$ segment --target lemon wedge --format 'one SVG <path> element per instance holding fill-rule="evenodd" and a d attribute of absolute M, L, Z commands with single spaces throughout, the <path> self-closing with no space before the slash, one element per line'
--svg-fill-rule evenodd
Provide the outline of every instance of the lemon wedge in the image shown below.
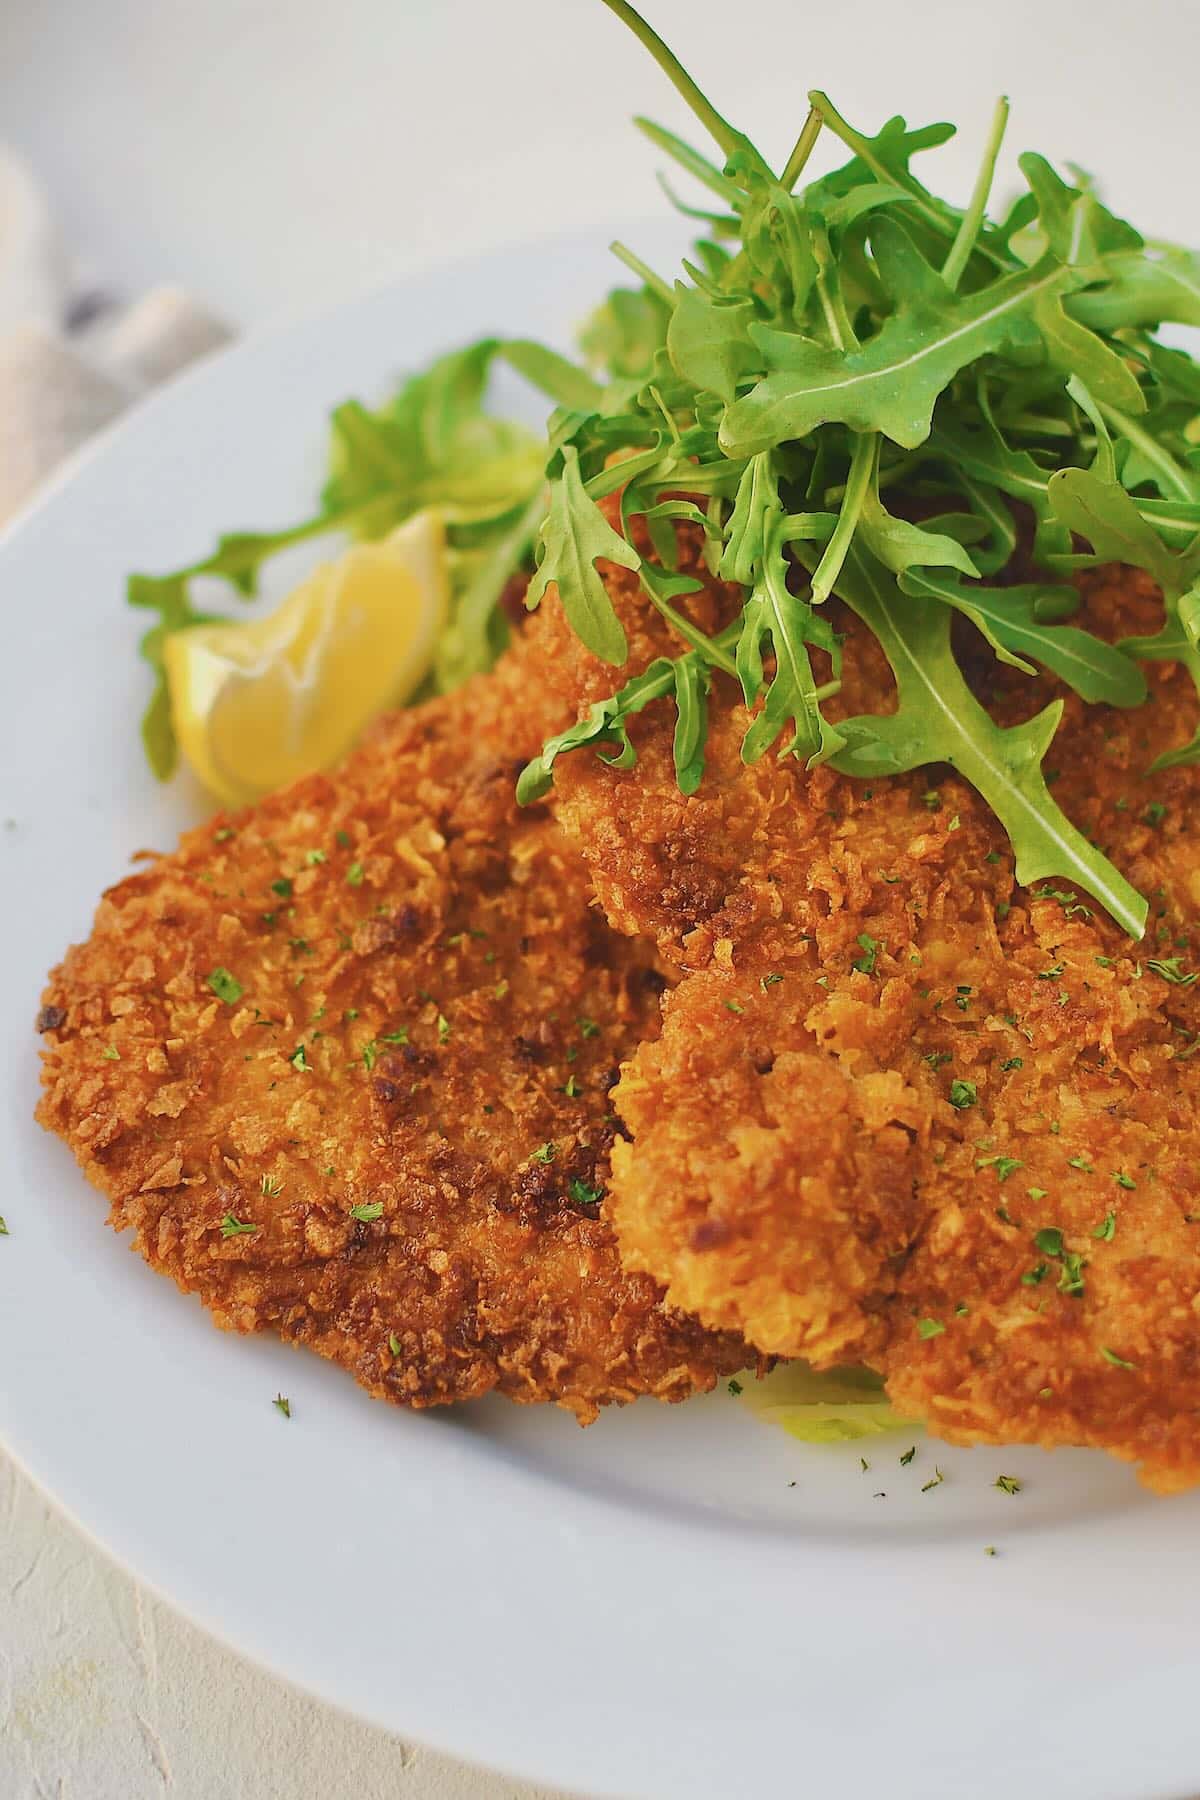
<path fill-rule="evenodd" d="M 355 546 L 317 569 L 269 615 L 240 622 L 192 627 L 168 637 L 163 650 L 173 718 L 182 752 L 203 784 L 226 805 L 239 806 L 341 758 L 373 716 L 410 696 L 428 671 L 449 610 L 443 517 L 432 508 L 415 515 L 383 541 Z"/>

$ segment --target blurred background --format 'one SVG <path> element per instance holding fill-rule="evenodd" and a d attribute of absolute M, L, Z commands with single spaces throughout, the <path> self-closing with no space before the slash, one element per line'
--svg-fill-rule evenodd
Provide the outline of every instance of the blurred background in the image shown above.
<path fill-rule="evenodd" d="M 639 111 L 695 137 L 688 115 L 640 47 L 595 0 L 159 0 L 0 0 L 0 243 L 0 440 L 0 518 L 53 457 L 172 367 L 231 331 L 257 330 L 437 260 L 566 231 L 620 227 L 636 247 L 638 222 L 662 206 L 653 177 L 662 159 L 627 123 Z M 804 117 L 806 89 L 823 85 L 854 122 L 873 129 L 892 113 L 960 121 L 963 138 L 940 153 L 947 193 L 965 194 L 995 95 L 1013 98 L 1008 158 L 1028 146 L 1100 173 L 1107 200 L 1149 232 L 1200 242 L 1200 204 L 1192 171 L 1200 4 L 1189 0 L 867 0 L 817 7 L 786 0 L 646 0 L 644 8 L 718 106 L 782 163 Z M 433 1756 L 334 1714 L 237 1662 L 115 1571 L 47 1508 L 0 1455 L 0 1788 L 4 1800 L 383 1800 L 528 1800 L 534 1789 Z M 96 386 L 67 431 L 59 418 L 36 468 L 27 455 L 46 406 L 30 379 L 35 347 L 97 360 Z M 180 292 L 117 347 L 94 332 L 165 283 Z"/>

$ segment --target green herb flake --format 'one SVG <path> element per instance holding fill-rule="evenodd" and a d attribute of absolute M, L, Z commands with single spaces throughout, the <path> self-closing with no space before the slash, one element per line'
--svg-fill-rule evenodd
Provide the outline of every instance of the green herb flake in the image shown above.
<path fill-rule="evenodd" d="M 1049 1191 L 1037 1186 L 1031 1186 L 1026 1190 L 1029 1198 L 1034 1201 L 1040 1200 L 1048 1196 Z"/>
<path fill-rule="evenodd" d="M 102 1051 L 102 1055 L 105 1060 L 121 1060 L 121 1055 L 119 1049 L 114 1045 L 109 1044 Z"/>
<path fill-rule="evenodd" d="M 1015 1496 L 1022 1491 L 1023 1483 L 1020 1479 L 1012 1475 L 1000 1474 L 992 1485 L 1009 1496 Z"/>
<path fill-rule="evenodd" d="M 584 1207 L 596 1205 L 603 1197 L 604 1189 L 597 1187 L 592 1187 L 581 1179 L 576 1177 L 571 1179 L 568 1190 L 570 1198 L 576 1205 Z"/>
<path fill-rule="evenodd" d="M 991 1166 L 995 1169 L 998 1181 L 1005 1182 L 1015 1171 L 1024 1166 L 1023 1160 L 1002 1155 L 994 1155 L 977 1160 L 975 1166 L 978 1171 Z"/>
<path fill-rule="evenodd" d="M 772 987 L 782 982 L 785 977 L 780 973 L 769 973 L 760 978 L 760 990 L 765 993 Z"/>
<path fill-rule="evenodd" d="M 282 1194 L 285 1185 L 282 1181 L 268 1173 L 262 1176 L 260 1184 L 260 1191 L 264 1197 L 277 1198 Z"/>
<path fill-rule="evenodd" d="M 1009 1072 L 1023 1069 L 1023 1058 L 1018 1055 L 1001 1061 L 1000 1068 L 1002 1072 Z"/>
<path fill-rule="evenodd" d="M 728 1382 L 728 1391 L 732 1396 L 737 1397 L 741 1395 L 743 1391 L 743 1387 L 741 1383 L 735 1379 L 731 1378 Z"/>
<path fill-rule="evenodd" d="M 854 970 L 870 975 L 875 972 L 878 955 L 885 947 L 882 942 L 875 939 L 869 934 L 865 932 L 858 935 L 857 942 L 863 952 L 862 956 L 854 960 L 851 965 Z"/>
<path fill-rule="evenodd" d="M 598 1036 L 601 1028 L 596 1022 L 589 1018 L 581 1015 L 578 1020 L 578 1024 L 581 1035 L 586 1039 Z"/>
<path fill-rule="evenodd" d="M 742 1015 L 745 1009 L 741 1003 L 734 999 L 727 999 L 724 1003 L 725 1008 L 732 1013 L 736 1015 Z"/>
<path fill-rule="evenodd" d="M 397 1335 L 393 1331 L 388 1338 L 388 1349 L 393 1358 L 397 1358 L 401 1356 L 403 1347 Z"/>
<path fill-rule="evenodd" d="M 553 1162 L 557 1154 L 557 1144 L 553 1141 L 547 1141 L 530 1155 L 529 1161 L 542 1165 L 548 1165 Z"/>
<path fill-rule="evenodd" d="M 4 1217 L 0 1214 L 0 1236 L 6 1236 L 11 1235 L 9 1228 Z"/>
<path fill-rule="evenodd" d="M 436 1021 L 437 1038 L 440 1045 L 444 1045 L 449 1041 L 451 1034 L 451 1026 L 445 1016 L 439 1012 Z"/>
<path fill-rule="evenodd" d="M 914 1444 L 905 1452 L 900 1455 L 899 1460 L 901 1466 L 907 1466 L 914 1460 L 916 1453 L 916 1445 Z"/>
<path fill-rule="evenodd" d="M 1177 955 L 1170 958 L 1148 959 L 1145 966 L 1149 970 L 1171 985 L 1186 987 L 1193 985 L 1200 977 L 1196 972 L 1185 972 L 1182 958 Z"/>
<path fill-rule="evenodd" d="M 1128 1191 L 1136 1190 L 1136 1182 L 1127 1174 L 1123 1171 L 1116 1171 L 1114 1174 L 1114 1179 L 1117 1185 L 1122 1189 Z"/>
<path fill-rule="evenodd" d="M 382 1217 L 384 1209 L 382 1202 L 377 1201 L 368 1203 L 359 1203 L 349 1208 L 349 1217 L 357 1222 L 368 1223 L 376 1222 Z"/>
<path fill-rule="evenodd" d="M 283 899 L 291 899 L 293 894 L 293 883 L 290 878 L 280 877 L 270 882 L 270 890 L 279 897 Z"/>
<path fill-rule="evenodd" d="M 319 866 L 327 861 L 327 853 L 320 849 L 309 849 L 305 855 L 305 861 L 310 866 Z"/>
<path fill-rule="evenodd" d="M 1123 1358 L 1110 1348 L 1106 1346 L 1100 1346 L 1102 1356 L 1112 1366 L 1128 1371 L 1133 1371 L 1137 1368 L 1134 1363 Z"/>
<path fill-rule="evenodd" d="M 1093 1165 L 1082 1155 L 1078 1155 L 1068 1159 L 1068 1166 L 1080 1172 L 1090 1173 L 1094 1173 Z"/>
<path fill-rule="evenodd" d="M 1022 1284 L 1032 1286 L 1040 1285 L 1048 1272 L 1048 1264 L 1042 1261 L 1023 1273 L 1020 1278 Z"/>
<path fill-rule="evenodd" d="M 310 1072 L 311 1066 L 306 1055 L 306 1044 L 300 1043 L 288 1059 L 292 1067 L 301 1072 Z"/>
<path fill-rule="evenodd" d="M 1116 1227 L 1116 1214 L 1110 1210 L 1106 1214 L 1104 1219 L 1100 1225 L 1094 1228 L 1091 1234 L 1093 1238 L 1102 1241 L 1112 1241 L 1115 1235 Z"/>
<path fill-rule="evenodd" d="M 272 1404 L 275 1408 L 285 1418 L 289 1419 L 292 1417 L 290 1399 L 278 1393 Z"/>
<path fill-rule="evenodd" d="M 923 1493 L 930 1491 L 943 1483 L 945 1479 L 944 1473 L 939 1466 L 935 1465 L 934 1473 L 930 1480 L 923 1484 L 921 1491 Z"/>
<path fill-rule="evenodd" d="M 946 1328 L 942 1321 L 929 1317 L 918 1320 L 917 1325 L 918 1337 L 922 1340 L 929 1340 L 944 1332 Z"/>
<path fill-rule="evenodd" d="M 364 878 L 364 868 L 362 863 L 356 860 L 350 864 L 346 871 L 345 882 L 352 887 L 358 887 L 362 885 Z"/>
<path fill-rule="evenodd" d="M 259 1227 L 252 1223 L 239 1221 L 232 1212 L 227 1212 L 221 1220 L 220 1228 L 222 1239 L 228 1239 L 257 1232 Z"/>
<path fill-rule="evenodd" d="M 1035 1246 L 1043 1255 L 1059 1259 L 1063 1254 L 1064 1247 L 1063 1232 L 1058 1228 L 1042 1228 L 1035 1233 L 1033 1241 Z"/>
<path fill-rule="evenodd" d="M 964 1110 L 976 1105 L 978 1098 L 977 1084 L 969 1080 L 957 1078 L 951 1082 L 948 1096 L 951 1105 L 958 1110 Z"/>
<path fill-rule="evenodd" d="M 234 1005 L 242 996 L 245 990 L 240 982 L 226 968 L 218 966 L 212 970 L 206 978 L 208 986 L 218 999 L 228 1005 Z"/>
<path fill-rule="evenodd" d="M 236 836 L 236 832 L 233 827 L 225 826 L 217 828 L 214 832 L 214 842 L 219 843 L 225 843 L 232 839 Z"/>
<path fill-rule="evenodd" d="M 1146 823 L 1155 828 L 1159 827 L 1165 819 L 1167 812 L 1167 806 L 1160 802 L 1152 802 L 1146 806 L 1142 817 Z"/>

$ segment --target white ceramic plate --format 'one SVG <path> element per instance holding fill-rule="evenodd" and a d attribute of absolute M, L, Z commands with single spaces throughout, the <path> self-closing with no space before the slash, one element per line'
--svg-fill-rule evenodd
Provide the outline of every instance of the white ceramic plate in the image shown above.
<path fill-rule="evenodd" d="M 1200 1499 L 1152 1500 L 1120 1466 L 1083 1453 L 955 1452 L 927 1444 L 902 1468 L 903 1438 L 839 1450 L 803 1449 L 758 1424 L 724 1392 L 675 1410 L 643 1403 L 582 1433 L 565 1413 L 486 1402 L 454 1414 L 410 1416 L 369 1401 L 344 1375 L 274 1343 L 223 1336 L 103 1226 L 104 1208 L 60 1145 L 35 1128 L 37 999 L 44 971 L 88 926 L 96 896 L 144 845 L 167 847 L 202 805 L 184 783 L 161 790 L 143 766 L 135 728 L 145 682 L 132 652 L 139 623 L 121 604 L 126 570 L 172 568 L 203 552 L 217 531 L 301 517 L 319 482 L 325 411 L 346 394 L 381 395 L 400 370 L 485 329 L 539 335 L 562 344 L 612 270 L 596 247 L 561 242 L 445 269 L 264 341 L 250 341 L 159 395 L 90 454 L 0 546 L 0 1137 L 9 1237 L 0 1239 L 0 1437 L 58 1504 L 136 1574 L 235 1647 L 343 1707 L 464 1756 L 591 1793 L 669 1797 L 812 1795 L 1150 1800 L 1200 1789 L 1200 1649 L 1194 1596 Z M 1025 1482 L 1015 1498 L 992 1485 L 1001 1471 Z M 270 1404 L 280 1389 L 292 1397 L 290 1424 Z M 923 1493 L 937 1462 L 946 1481 Z"/>

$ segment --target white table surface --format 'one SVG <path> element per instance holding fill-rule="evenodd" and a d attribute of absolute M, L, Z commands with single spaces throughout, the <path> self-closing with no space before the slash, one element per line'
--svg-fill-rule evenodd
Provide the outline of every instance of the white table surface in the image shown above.
<path fill-rule="evenodd" d="M 594 0 L 150 0 L 0 0 L 0 132 L 38 168 L 87 279 L 128 299 L 161 280 L 177 280 L 246 329 L 320 306 L 428 260 L 656 211 L 655 155 L 625 123 L 639 110 L 690 131 L 654 66 Z M 404 1800 L 532 1800 L 535 1788 L 463 1767 L 337 1714 L 243 1663 L 140 1590 L 64 1523 L 0 1456 L 0 1797 L 11 1800 Z M 1107 195 L 1145 230 L 1200 240 L 1191 164 L 1200 6 L 1189 0 L 923 0 L 863 0 L 819 7 L 774 0 L 644 0 L 649 13 L 718 105 L 781 160 L 800 126 L 806 88 L 823 84 L 855 122 L 873 124 L 897 109 L 918 121 L 951 116 L 964 125 L 963 150 L 943 152 L 950 186 L 964 189 L 992 99 L 1003 90 L 1014 100 L 1012 151 L 1031 146 L 1104 172 Z"/>

